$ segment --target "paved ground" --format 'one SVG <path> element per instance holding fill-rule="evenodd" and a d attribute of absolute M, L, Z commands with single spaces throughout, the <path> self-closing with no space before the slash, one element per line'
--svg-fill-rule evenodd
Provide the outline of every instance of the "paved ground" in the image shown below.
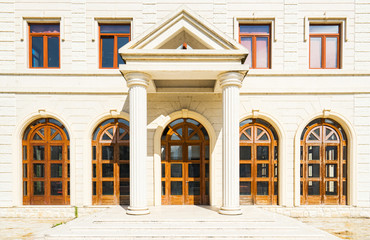
<path fill-rule="evenodd" d="M 343 239 L 360 240 L 370 240 L 370 218 L 298 218 L 298 220 L 328 232 L 337 236 Z"/>
<path fill-rule="evenodd" d="M 319 228 L 335 235 L 343 239 L 358 240 L 370 240 L 370 218 L 299 218 L 300 221 Z M 30 239 L 38 233 L 58 224 L 71 220 L 72 219 L 35 219 L 31 218 L 27 219 L 13 218 L 0 218 L 0 239 Z"/>
<path fill-rule="evenodd" d="M 58 224 L 71 220 L 72 219 L 40 219 L 30 218 L 26 219 L 22 218 L 0 218 L 0 240 L 11 239 L 32 239 L 32 236 L 40 232 L 50 228 Z"/>

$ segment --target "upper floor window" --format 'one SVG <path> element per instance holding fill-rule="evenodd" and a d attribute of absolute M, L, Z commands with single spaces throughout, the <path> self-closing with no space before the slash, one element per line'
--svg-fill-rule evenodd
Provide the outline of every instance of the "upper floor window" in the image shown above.
<path fill-rule="evenodd" d="M 60 24 L 29 24 L 29 45 L 30 68 L 60 68 Z"/>
<path fill-rule="evenodd" d="M 123 64 L 124 63 L 118 53 L 119 48 L 123 46 L 130 41 L 130 25 L 126 24 L 125 25 L 119 24 L 99 24 L 100 46 L 100 68 L 118 68 L 119 64 Z"/>
<path fill-rule="evenodd" d="M 340 40 L 340 29 L 339 25 L 310 25 L 309 29 L 310 37 L 310 68 L 317 69 L 335 69 L 339 68 L 339 64 Z"/>
<path fill-rule="evenodd" d="M 246 60 L 250 67 L 250 68 L 254 68 L 265 69 L 270 68 L 270 45 L 271 38 L 270 29 L 270 25 L 240 25 L 239 30 L 239 40 L 241 44 L 249 50 L 249 54 Z"/>

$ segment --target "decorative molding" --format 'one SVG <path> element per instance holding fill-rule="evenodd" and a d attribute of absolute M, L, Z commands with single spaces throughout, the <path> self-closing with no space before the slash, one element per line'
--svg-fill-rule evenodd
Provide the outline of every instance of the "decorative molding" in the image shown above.
<path fill-rule="evenodd" d="M 148 74 L 141 72 L 129 72 L 125 74 L 124 75 L 124 76 L 127 82 L 127 86 L 130 88 L 137 85 L 140 85 L 146 88 L 149 86 L 149 81 L 151 80 L 151 76 Z"/>
<path fill-rule="evenodd" d="M 118 117 L 119 113 L 117 110 L 118 109 L 111 109 L 110 112 L 111 115 L 113 115 L 111 116 L 115 118 Z"/>
<path fill-rule="evenodd" d="M 45 117 L 46 115 L 46 110 L 44 109 L 39 109 L 38 112 L 42 117 Z"/>
<path fill-rule="evenodd" d="M 238 72 L 232 71 L 234 72 L 226 72 L 219 74 L 217 80 L 219 81 L 221 88 L 224 88 L 228 86 L 236 86 L 240 88 L 242 87 L 242 82 L 244 78 L 245 75 L 239 72 Z"/>
<path fill-rule="evenodd" d="M 181 110 L 182 112 L 182 117 L 184 118 L 188 118 L 188 114 L 189 110 L 187 109 L 183 109 Z"/>
<path fill-rule="evenodd" d="M 344 16 L 339 17 L 333 16 L 327 16 L 325 11 L 323 15 L 324 16 L 319 16 L 311 17 L 305 16 L 304 21 L 304 42 L 308 41 L 309 37 L 309 27 L 310 23 L 323 23 L 328 24 L 326 23 L 335 24 L 340 24 L 341 26 L 341 34 L 346 42 L 348 41 L 348 17 L 342 17 Z"/>
<path fill-rule="evenodd" d="M 21 26 L 20 33 L 20 40 L 23 41 L 25 40 L 26 36 L 28 36 L 28 24 L 31 23 L 59 23 L 60 25 L 60 37 L 61 41 L 65 41 L 65 30 L 64 17 L 21 17 L 20 20 L 21 21 L 20 26 Z"/>
<path fill-rule="evenodd" d="M 323 112 L 323 116 L 324 118 L 328 118 L 330 115 L 330 111 L 332 110 L 328 109 L 324 109 Z"/>
<path fill-rule="evenodd" d="M 259 118 L 257 117 L 261 114 L 259 114 L 259 110 L 257 109 L 253 109 L 252 112 L 252 118 Z"/>
<path fill-rule="evenodd" d="M 129 18 L 113 17 L 92 17 L 91 20 L 91 40 L 94 42 L 99 36 L 99 32 L 97 31 L 99 23 L 100 24 L 130 24 L 130 30 L 131 38 L 133 35 L 133 18 Z"/>
<path fill-rule="evenodd" d="M 270 24 L 271 26 L 271 38 L 274 39 L 275 43 L 278 39 L 276 32 L 276 21 L 277 23 L 276 17 L 266 16 L 255 16 L 255 14 L 253 11 L 252 16 L 234 17 L 234 39 L 238 41 L 239 41 L 239 25 L 242 24 Z"/>

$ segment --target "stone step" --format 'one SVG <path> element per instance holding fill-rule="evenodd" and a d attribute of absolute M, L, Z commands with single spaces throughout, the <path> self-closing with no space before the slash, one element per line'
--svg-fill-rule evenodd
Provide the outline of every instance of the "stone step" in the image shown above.
<path fill-rule="evenodd" d="M 99 235 L 90 236 L 72 235 L 67 236 L 48 236 L 38 239 L 51 240 L 77 240 L 81 239 L 85 240 L 114 239 L 172 239 L 176 240 L 185 239 L 197 240 L 210 239 L 214 240 L 235 239 L 242 239 L 265 240 L 276 240 L 274 239 L 281 240 L 323 240 L 323 239 L 327 240 L 331 239 L 323 236 L 293 236 L 295 235 L 287 236 L 273 236 L 269 235 L 263 236 L 254 236 L 246 235 L 248 236 L 234 235 L 210 236 L 188 235 L 164 236 L 163 235 L 157 236 L 148 235 L 124 236 L 107 236 L 103 235 L 99 236 Z"/>
<path fill-rule="evenodd" d="M 116 222 L 112 223 L 102 222 L 97 223 L 95 222 L 91 224 L 81 224 L 77 226 L 71 226 L 70 229 L 112 229 L 147 229 L 157 228 L 174 229 L 191 228 L 202 229 L 236 229 L 297 229 L 297 226 L 290 226 L 285 223 L 274 223 L 276 222 L 268 223 L 254 223 L 232 222 L 185 222 L 147 222 L 143 223 L 135 222 L 137 223 L 129 222 Z"/>
<path fill-rule="evenodd" d="M 196 219 L 198 218 L 190 219 L 176 219 L 176 221 L 183 222 L 210 222 L 219 223 L 232 222 L 239 223 L 237 222 L 250 223 L 262 223 L 275 222 L 278 220 L 276 219 L 271 217 L 268 219 L 253 218 L 249 219 L 244 218 L 234 219 L 233 218 L 227 219 L 216 219 L 212 218 L 208 219 Z M 103 219 L 101 218 L 98 219 L 93 221 L 95 223 L 114 223 L 119 222 L 117 223 L 134 222 L 142 223 L 159 222 L 172 222 L 175 220 L 173 219 L 154 218 L 150 219 L 131 219 L 123 218 L 121 219 L 117 217 L 117 219 L 113 215 L 112 218 Z"/>
<path fill-rule="evenodd" d="M 114 207 L 93 216 L 74 220 L 43 233 L 38 239 L 60 240 L 99 239 L 172 239 L 176 240 L 183 239 L 190 240 L 205 239 L 219 240 L 234 239 L 273 240 L 333 240 L 337 238 L 327 233 L 309 226 L 291 218 L 272 213 L 256 208 L 245 208 L 243 214 L 244 215 L 230 216 L 221 215 L 213 209 L 194 207 L 159 207 L 153 208 L 150 215 L 140 216 L 135 216 L 127 215 L 124 208 Z"/>
<path fill-rule="evenodd" d="M 260 237 L 292 237 L 290 236 L 299 237 L 323 237 L 323 234 L 316 232 L 301 231 L 302 229 L 254 229 L 228 228 L 230 229 L 220 228 L 207 229 L 201 228 L 174 228 L 170 229 L 162 228 L 149 228 L 145 230 L 141 229 L 94 229 L 79 229 L 75 228 L 68 231 L 61 231 L 55 234 L 49 234 L 49 236 L 58 236 L 62 237 L 73 236 L 77 237 L 82 236 L 88 237 L 97 236 L 114 237 L 118 238 L 132 236 L 164 236 L 162 237 L 171 236 L 182 236 L 205 237 L 217 237 L 232 236 L 237 237 L 241 236 Z"/>

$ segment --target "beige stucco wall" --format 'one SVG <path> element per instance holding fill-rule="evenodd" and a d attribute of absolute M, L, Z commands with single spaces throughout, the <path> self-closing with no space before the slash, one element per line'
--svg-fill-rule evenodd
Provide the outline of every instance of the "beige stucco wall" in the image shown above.
<path fill-rule="evenodd" d="M 25 126 L 36 117 L 55 117 L 64 123 L 70 131 L 72 172 L 71 179 L 71 204 L 81 206 L 91 204 L 90 159 L 90 133 L 99 121 L 122 111 L 121 118 L 129 115 L 126 82 L 117 70 L 98 69 L 98 45 L 96 23 L 104 18 L 117 19 L 131 21 L 134 39 L 182 5 L 183 1 L 177 0 L 110 1 L 110 2 L 89 1 L 0 1 L 0 206 L 10 206 L 21 205 L 20 137 Z M 282 134 L 280 184 L 281 204 L 291 206 L 297 203 L 296 172 L 295 168 L 297 147 L 295 140 L 298 129 L 325 110 L 347 125 L 356 144 L 353 148 L 351 161 L 357 163 L 353 166 L 352 203 L 361 206 L 370 206 L 370 75 L 369 67 L 370 57 L 370 4 L 366 1 L 341 0 L 334 4 L 330 1 L 268 0 L 250 3 L 240 0 L 219 0 L 215 1 L 187 1 L 187 6 L 230 37 L 237 38 L 237 19 L 271 19 L 275 27 L 271 53 L 272 69 L 264 70 L 250 70 L 241 89 L 240 116 L 251 116 L 253 111 L 278 126 Z M 213 205 L 221 205 L 221 157 L 222 99 L 220 93 L 148 93 L 148 202 L 151 206 L 155 201 L 154 137 L 157 125 L 163 117 L 184 109 L 200 114 L 212 125 L 215 133 L 212 186 Z M 308 41 L 304 41 L 305 17 L 326 17 L 331 20 L 347 18 L 342 39 L 341 70 L 308 70 Z M 61 69 L 28 69 L 28 40 L 26 32 L 27 21 L 59 17 L 62 25 L 61 59 Z"/>

